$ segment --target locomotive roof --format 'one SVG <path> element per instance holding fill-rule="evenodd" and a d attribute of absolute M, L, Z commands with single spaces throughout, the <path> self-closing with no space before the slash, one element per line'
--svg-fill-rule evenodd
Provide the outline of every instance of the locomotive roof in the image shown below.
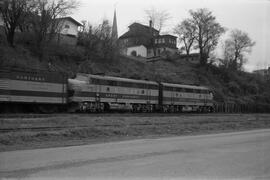
<path fill-rule="evenodd" d="M 138 80 L 126 78 L 115 77 L 109 76 L 98 75 L 86 74 L 82 73 L 78 73 L 76 78 L 81 79 L 87 80 L 88 79 L 84 79 L 85 77 L 88 78 L 93 78 L 107 80 L 117 81 L 128 82 L 138 83 L 147 84 L 158 85 L 158 83 L 153 81 L 143 80 Z M 82 76 L 83 78 L 81 78 Z"/>
<path fill-rule="evenodd" d="M 167 83 L 163 83 L 162 82 L 163 86 L 176 87 L 182 88 L 197 89 L 208 90 L 209 88 L 202 86 L 197 86 L 189 85 L 177 84 Z"/>

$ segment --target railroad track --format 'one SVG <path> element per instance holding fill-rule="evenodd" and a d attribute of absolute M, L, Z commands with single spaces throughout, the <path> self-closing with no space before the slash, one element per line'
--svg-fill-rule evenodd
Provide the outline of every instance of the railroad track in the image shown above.
<path fill-rule="evenodd" d="M 9 118 L 7 119 L 16 118 L 47 118 L 52 117 L 71 116 L 90 117 L 97 117 L 118 116 L 122 116 L 126 117 L 130 116 L 135 117 L 153 117 L 160 116 L 158 117 L 171 116 L 215 116 L 219 115 L 226 116 L 236 115 L 238 113 L 70 113 L 44 114 L 23 114 L 19 113 L 21 114 L 0 114 L 0 119 L 2 119 Z"/>

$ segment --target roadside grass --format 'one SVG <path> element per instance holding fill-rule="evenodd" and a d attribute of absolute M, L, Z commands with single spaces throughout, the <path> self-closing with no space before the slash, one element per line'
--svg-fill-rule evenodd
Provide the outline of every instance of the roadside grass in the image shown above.
<path fill-rule="evenodd" d="M 152 137 L 171 136 L 192 135 L 225 132 L 238 131 L 265 128 L 270 128 L 270 114 L 238 114 L 230 115 L 226 114 L 182 115 L 171 115 L 167 116 L 161 115 L 133 115 L 133 116 L 122 114 L 121 115 L 117 114 L 111 116 L 91 115 L 75 115 L 70 114 L 66 115 L 61 115 L 53 117 L 35 118 L 1 118 L 0 120 L 1 130 L 5 129 L 8 131 L 0 131 L 0 151 L 4 151 L 22 149 L 28 149 L 44 147 L 49 147 L 95 143 L 118 140 L 142 138 Z"/>

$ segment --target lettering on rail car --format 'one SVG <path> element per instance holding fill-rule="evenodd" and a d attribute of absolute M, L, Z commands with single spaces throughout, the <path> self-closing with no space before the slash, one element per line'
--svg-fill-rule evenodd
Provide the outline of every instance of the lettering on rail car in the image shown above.
<path fill-rule="evenodd" d="M 45 81 L 45 78 L 43 77 L 29 76 L 22 75 L 18 75 L 17 74 L 16 79 L 21 80 L 36 81 Z"/>

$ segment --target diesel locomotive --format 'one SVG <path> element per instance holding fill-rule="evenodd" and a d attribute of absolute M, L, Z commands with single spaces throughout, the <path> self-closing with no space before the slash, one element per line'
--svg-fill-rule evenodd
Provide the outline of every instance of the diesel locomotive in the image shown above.
<path fill-rule="evenodd" d="M 176 84 L 143 80 L 139 80 L 124 78 L 101 75 L 84 74 L 78 73 L 75 78 L 68 78 L 62 73 L 57 72 L 37 71 L 32 70 L 28 71 L 16 69 L 2 69 L 0 72 L 0 110 L 3 112 L 13 109 L 21 109 L 42 112 L 57 112 L 61 111 L 76 112 L 97 112 L 112 111 L 116 110 L 121 111 L 144 112 L 181 112 L 185 111 L 210 112 L 213 110 L 213 94 L 207 87 L 199 86 Z"/>

